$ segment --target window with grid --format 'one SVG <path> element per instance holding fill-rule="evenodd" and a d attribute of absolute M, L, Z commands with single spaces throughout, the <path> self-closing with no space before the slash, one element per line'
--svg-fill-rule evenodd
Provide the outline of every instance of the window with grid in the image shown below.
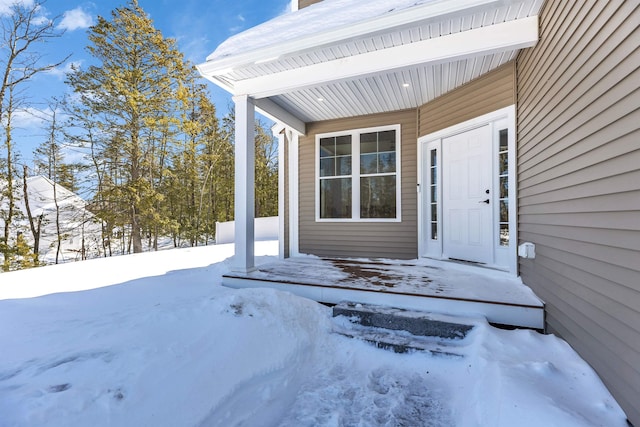
<path fill-rule="evenodd" d="M 399 125 L 393 127 L 347 131 L 342 134 L 322 136 L 318 136 L 318 199 L 318 219 L 351 220 L 399 220 L 399 168 L 398 164 L 399 152 Z"/>

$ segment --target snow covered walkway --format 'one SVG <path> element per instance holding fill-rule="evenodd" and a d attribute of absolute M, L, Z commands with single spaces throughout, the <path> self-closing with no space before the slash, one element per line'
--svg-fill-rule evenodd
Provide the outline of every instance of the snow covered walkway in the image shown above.
<path fill-rule="evenodd" d="M 219 286 L 232 247 L 223 245 L 97 260 L 0 275 L 0 427 L 139 426 L 469 426 L 625 426 L 625 416 L 591 368 L 562 340 L 530 331 L 502 331 L 483 324 L 469 335 L 470 341 L 460 349 L 464 357 L 435 356 L 429 353 L 396 354 L 332 332 L 331 309 L 316 303 L 279 291 L 258 289 L 234 290 Z M 275 254 L 277 243 L 260 243 L 256 252 L 260 255 Z"/>

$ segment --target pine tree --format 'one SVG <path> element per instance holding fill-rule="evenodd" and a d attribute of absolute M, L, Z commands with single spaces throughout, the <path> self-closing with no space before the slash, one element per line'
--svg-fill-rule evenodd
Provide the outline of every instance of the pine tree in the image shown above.
<path fill-rule="evenodd" d="M 170 170 L 170 178 L 164 191 L 168 200 L 167 207 L 171 225 L 169 230 L 177 247 L 184 239 L 192 246 L 208 242 L 214 234 L 215 222 L 215 202 L 217 197 L 210 192 L 215 192 L 215 184 L 219 157 L 218 152 L 222 143 L 215 107 L 210 101 L 208 92 L 203 84 L 197 82 L 197 76 L 193 68 L 186 87 L 187 107 L 181 120 L 182 140 L 178 150 L 173 154 Z"/>
<path fill-rule="evenodd" d="M 68 82 L 81 99 L 76 109 L 85 111 L 94 121 L 95 134 L 101 134 L 95 153 L 96 169 L 101 171 L 102 179 L 97 200 L 108 205 L 113 225 L 123 222 L 123 216 L 130 230 L 130 244 L 135 252 L 142 252 L 142 232 L 152 233 L 164 224 L 159 210 L 163 197 L 158 190 L 162 184 L 167 166 L 166 160 L 175 143 L 180 111 L 184 108 L 184 60 L 173 40 L 164 38 L 135 0 L 130 0 L 127 5 L 113 10 L 110 21 L 99 16 L 97 24 L 90 29 L 88 50 L 99 63 L 84 70 L 77 69 L 68 76 Z"/>
<path fill-rule="evenodd" d="M 273 216 L 278 214 L 278 151 L 277 141 L 265 124 L 256 119 L 255 124 L 255 217 L 262 217 Z M 234 112 L 230 112 L 223 120 L 223 131 L 229 140 L 233 139 L 235 125 Z M 233 209 L 233 197 L 231 194 L 227 199 L 231 204 L 227 209 L 232 215 Z M 230 174 L 230 185 L 233 189 L 233 172 L 231 169 Z"/>

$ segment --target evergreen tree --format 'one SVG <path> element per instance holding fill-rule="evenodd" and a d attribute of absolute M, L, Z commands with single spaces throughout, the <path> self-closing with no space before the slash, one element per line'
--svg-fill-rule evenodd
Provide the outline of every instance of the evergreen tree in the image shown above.
<path fill-rule="evenodd" d="M 214 234 L 217 196 L 215 192 L 218 179 L 219 152 L 226 141 L 222 140 L 214 106 L 210 101 L 205 85 L 196 82 L 197 76 L 193 68 L 187 89 L 187 108 L 182 119 L 182 132 L 183 138 L 179 149 L 173 155 L 169 181 L 165 193 L 168 198 L 168 215 L 171 219 L 170 231 L 176 246 L 184 239 L 192 246 L 208 242 Z"/>
<path fill-rule="evenodd" d="M 255 217 L 262 217 L 274 216 L 278 214 L 278 149 L 277 142 L 270 129 L 265 124 L 256 119 L 255 124 Z M 235 122 L 234 113 L 230 112 L 223 120 L 223 128 L 226 138 L 233 140 Z M 233 211 L 233 196 L 228 198 L 231 204 L 227 207 L 227 211 L 232 215 Z M 233 190 L 233 181 L 231 181 L 231 187 Z M 233 178 L 233 171 L 231 175 Z"/>
<path fill-rule="evenodd" d="M 172 39 L 165 39 L 135 0 L 130 0 L 127 5 L 113 10 L 110 21 L 99 16 L 97 24 L 90 29 L 88 50 L 99 63 L 84 70 L 77 69 L 68 76 L 68 82 L 81 99 L 76 110 L 84 110 L 93 120 L 93 127 L 101 136 L 95 151 L 99 155 L 95 157 L 96 167 L 102 174 L 102 181 L 96 199 L 111 206 L 112 223 L 123 222 L 124 216 L 130 232 L 130 244 L 135 252 L 141 252 L 143 231 L 150 233 L 164 225 L 159 210 L 163 197 L 159 190 L 167 168 L 166 160 L 175 143 L 180 111 L 184 110 L 185 92 L 183 84 L 185 77 L 184 59 Z"/>

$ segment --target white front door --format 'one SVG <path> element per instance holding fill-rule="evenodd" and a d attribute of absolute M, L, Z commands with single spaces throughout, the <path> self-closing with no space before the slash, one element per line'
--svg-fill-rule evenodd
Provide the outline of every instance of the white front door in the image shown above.
<path fill-rule="evenodd" d="M 442 139 L 442 156 L 443 162 L 442 197 L 443 257 L 482 263 L 493 263 L 492 214 L 493 197 L 490 193 L 492 174 L 492 127 L 487 125 Z"/>

